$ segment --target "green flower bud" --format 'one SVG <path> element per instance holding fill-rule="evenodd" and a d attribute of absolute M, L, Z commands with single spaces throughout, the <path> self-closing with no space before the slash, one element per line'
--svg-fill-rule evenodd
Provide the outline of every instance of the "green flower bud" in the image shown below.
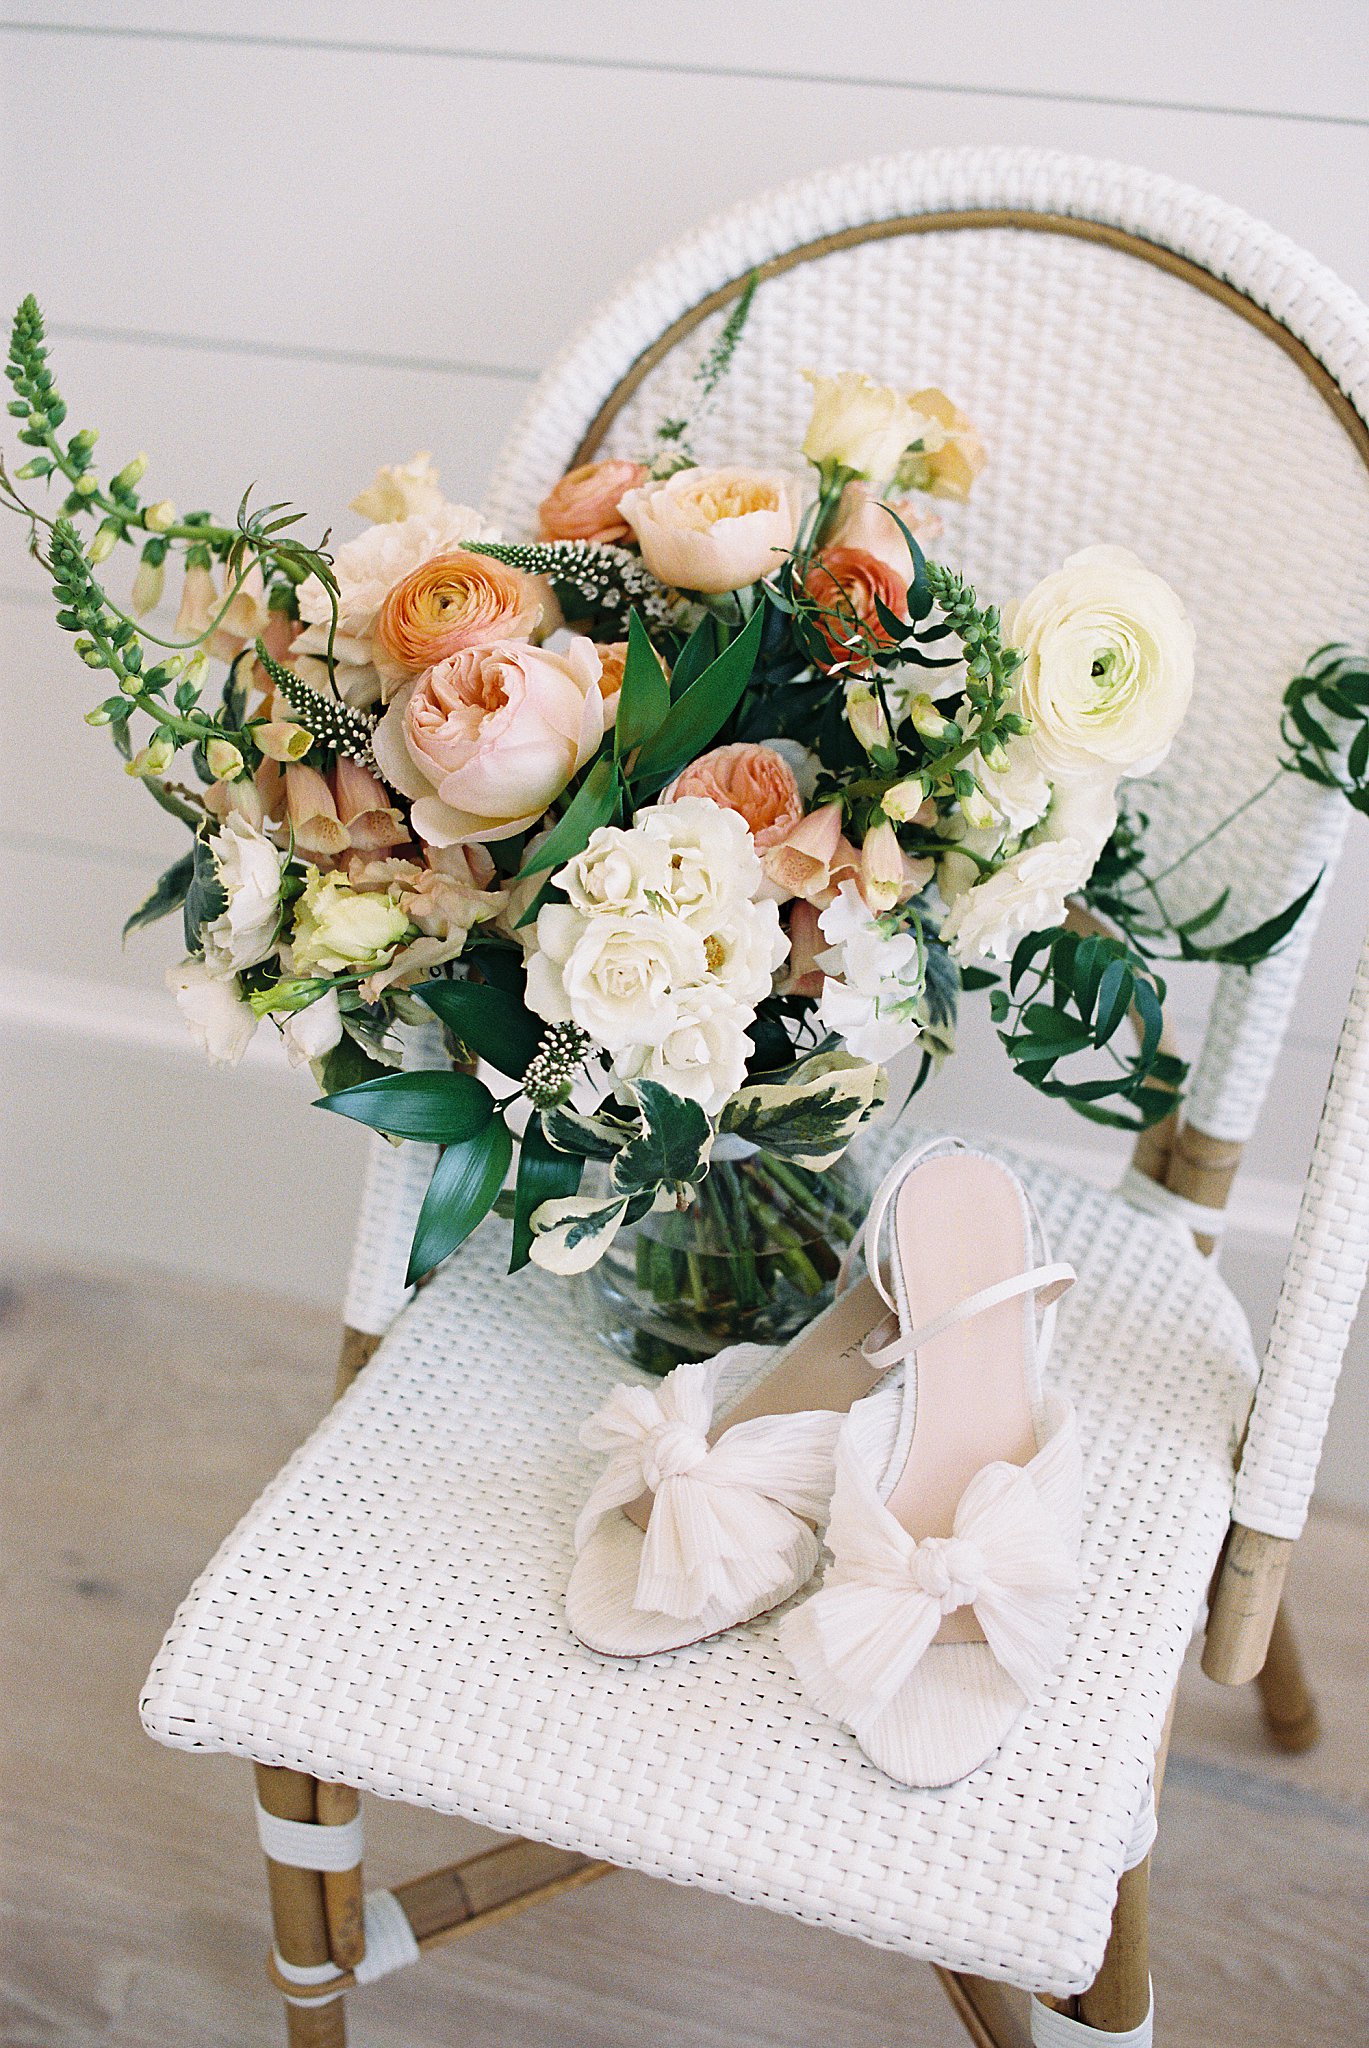
<path fill-rule="evenodd" d="M 140 481 L 148 466 L 148 460 L 145 454 L 140 453 L 121 469 L 113 480 L 113 488 L 118 489 L 131 489 Z"/>
<path fill-rule="evenodd" d="M 911 822 L 922 805 L 928 793 L 927 785 L 923 778 L 915 775 L 903 779 L 886 791 L 882 801 L 882 808 L 886 817 L 896 824 L 905 824 Z"/>
<path fill-rule="evenodd" d="M 176 523 L 176 508 L 171 500 L 161 500 L 146 508 L 143 517 L 146 528 L 153 532 L 165 532 Z"/>
<path fill-rule="evenodd" d="M 113 521 L 105 521 L 98 529 L 87 551 L 88 558 L 93 565 L 99 565 L 112 554 L 121 537 L 121 529 L 118 523 Z"/>
<path fill-rule="evenodd" d="M 69 445 L 69 454 L 79 461 L 93 449 L 99 438 L 99 429 L 86 428 L 78 431 L 73 437 Z"/>
<path fill-rule="evenodd" d="M 94 727 L 106 726 L 110 724 L 112 715 L 102 704 L 84 715 L 84 722 L 88 725 Z"/>
<path fill-rule="evenodd" d="M 126 765 L 125 772 L 131 776 L 142 778 L 160 776 L 170 767 L 176 750 L 174 741 L 163 737 L 156 737 L 139 751 Z"/>
<path fill-rule="evenodd" d="M 75 480 L 72 487 L 73 492 L 78 498 L 87 499 L 96 494 L 99 488 L 97 479 L 92 475 L 88 473 L 82 475 Z"/>
<path fill-rule="evenodd" d="M 936 708 L 930 696 L 925 693 L 918 693 L 911 701 L 908 714 L 914 728 L 922 737 L 933 740 L 941 739 L 947 728 L 948 721 Z"/>

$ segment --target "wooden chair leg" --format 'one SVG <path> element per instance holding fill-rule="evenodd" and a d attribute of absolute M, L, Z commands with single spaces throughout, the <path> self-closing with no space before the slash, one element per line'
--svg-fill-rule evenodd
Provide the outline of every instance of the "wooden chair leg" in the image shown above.
<path fill-rule="evenodd" d="M 1265 1662 L 1256 1679 L 1266 1726 L 1272 1743 L 1289 1753 L 1302 1753 L 1319 1742 L 1321 1730 L 1316 1702 L 1306 1683 L 1300 1651 L 1284 1598 L 1280 1601 L 1272 1627 Z"/>
<path fill-rule="evenodd" d="M 1142 2024 L 1150 2008 L 1148 1920 L 1149 1856 L 1122 1876 L 1109 1940 L 1098 1976 L 1078 2000 L 1078 2017 L 1088 2025 L 1105 2032 L 1124 2033 Z"/>
<path fill-rule="evenodd" d="M 283 1964 L 298 1969 L 318 1969 L 332 1963 L 323 1886 L 320 1874 L 266 1858 L 275 1946 Z M 279 1818 L 300 1822 L 317 1821 L 317 1785 L 312 1777 L 288 1769 L 255 1765 L 257 1792 L 263 1809 Z M 288 2048 L 345 2048 L 345 2023 L 343 1998 L 294 2004 L 286 1997 L 286 2036 Z"/>
<path fill-rule="evenodd" d="M 360 1862 L 346 1870 L 321 1873 L 331 1960 L 342 1969 L 352 1969 L 365 1958 L 363 1871 Z M 316 1787 L 316 1818 L 321 1825 L 344 1825 L 355 1819 L 360 1809 L 359 1793 L 349 1786 L 318 1781 Z"/>

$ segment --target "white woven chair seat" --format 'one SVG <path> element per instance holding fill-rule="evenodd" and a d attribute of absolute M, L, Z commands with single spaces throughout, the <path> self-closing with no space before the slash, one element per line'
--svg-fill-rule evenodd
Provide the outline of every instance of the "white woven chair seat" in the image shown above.
<path fill-rule="evenodd" d="M 507 1227 L 489 1224 L 405 1311 L 366 1372 L 245 1517 L 183 1604 L 151 1674 L 142 1707 L 147 1731 L 166 1743 L 280 1764 L 767 1906 L 910 1954 L 1058 1993 L 1085 1988 L 1096 1973 L 1166 1708 L 1229 1519 L 1234 1452 L 1248 1411 L 1254 1362 L 1246 1324 L 1230 1293 L 1181 1230 L 1057 1172 L 1026 1169 L 1060 1255 L 1077 1263 L 1082 1281 L 1063 1306 L 1054 1372 L 1078 1405 L 1089 1485 L 1084 1590 L 1067 1668 L 991 1764 L 944 1793 L 909 1792 L 882 1776 L 845 1735 L 809 1711 L 775 1642 L 774 1617 L 704 1645 L 639 1664 L 612 1663 L 581 1648 L 562 1618 L 573 1522 L 597 1461 L 577 1443 L 578 1425 L 626 1369 L 578 1320 L 564 1283 L 534 1271 L 506 1279 Z"/>

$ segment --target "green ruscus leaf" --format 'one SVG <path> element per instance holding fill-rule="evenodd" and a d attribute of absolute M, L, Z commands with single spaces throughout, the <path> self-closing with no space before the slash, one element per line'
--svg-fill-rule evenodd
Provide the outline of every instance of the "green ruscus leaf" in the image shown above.
<path fill-rule="evenodd" d="M 512 1136 L 502 1118 L 492 1117 L 466 1138 L 447 1144 L 438 1160 L 418 1218 L 406 1278 L 411 1285 L 434 1268 L 465 1240 L 490 1210 L 500 1190 L 512 1159 Z"/>
<path fill-rule="evenodd" d="M 494 1100 L 487 1086 L 469 1074 L 440 1071 L 414 1071 L 389 1074 L 320 1098 L 315 1105 L 345 1116 L 393 1137 L 445 1144 L 457 1144 L 479 1132 L 494 1116 Z"/>

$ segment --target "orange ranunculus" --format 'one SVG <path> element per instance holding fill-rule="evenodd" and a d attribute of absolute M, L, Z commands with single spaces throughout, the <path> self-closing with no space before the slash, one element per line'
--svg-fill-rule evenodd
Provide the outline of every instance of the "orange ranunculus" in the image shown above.
<path fill-rule="evenodd" d="M 642 464 L 625 460 L 607 460 L 583 464 L 564 475 L 539 506 L 539 536 L 543 541 L 582 540 L 597 543 L 620 542 L 631 530 L 618 510 L 621 497 L 644 482 L 649 472 Z"/>
<path fill-rule="evenodd" d="M 812 621 L 832 655 L 823 667 L 845 667 L 855 673 L 866 673 L 872 665 L 871 654 L 892 644 L 891 636 L 879 617 L 876 600 L 900 618 L 907 618 L 907 581 L 885 562 L 861 547 L 829 546 L 816 555 L 805 577 L 804 589 L 809 599 L 822 607 L 822 614 Z"/>
<path fill-rule="evenodd" d="M 546 599 L 535 580 L 502 563 L 461 550 L 430 557 L 386 593 L 375 626 L 375 665 L 384 679 L 392 683 L 421 674 L 470 647 L 529 636 L 543 618 Z"/>
<path fill-rule="evenodd" d="M 687 766 L 663 796 L 662 801 L 674 801 L 683 797 L 703 797 L 742 816 L 759 851 L 780 843 L 798 824 L 803 814 L 802 798 L 792 769 L 780 754 L 763 744 L 740 742 L 713 749 Z"/>

